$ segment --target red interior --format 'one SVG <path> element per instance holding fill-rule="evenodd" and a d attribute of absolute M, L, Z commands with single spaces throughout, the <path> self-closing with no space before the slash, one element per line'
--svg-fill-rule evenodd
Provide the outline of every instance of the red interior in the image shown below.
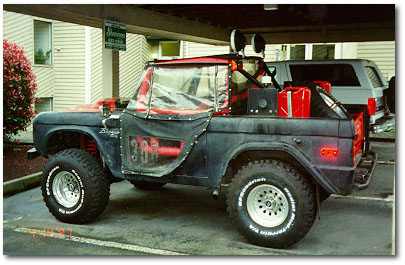
<path fill-rule="evenodd" d="M 353 143 L 353 162 L 354 164 L 354 160 L 358 153 L 362 150 L 364 133 L 363 121 L 363 117 L 364 113 L 362 112 L 358 114 L 352 114 L 353 120 L 354 118 L 355 132 L 355 139 Z"/>
<path fill-rule="evenodd" d="M 180 142 L 180 147 L 168 147 L 160 146 L 159 143 L 159 139 L 157 138 L 150 138 L 150 142 L 147 147 L 147 150 L 148 154 L 152 154 L 153 152 L 153 146 L 152 148 L 153 143 L 156 143 L 157 149 L 157 154 L 161 156 L 173 156 L 177 157 L 179 154 L 184 144 L 184 140 Z M 142 147 L 142 142 L 146 139 L 142 137 L 137 137 L 137 140 L 139 148 L 140 150 Z"/>

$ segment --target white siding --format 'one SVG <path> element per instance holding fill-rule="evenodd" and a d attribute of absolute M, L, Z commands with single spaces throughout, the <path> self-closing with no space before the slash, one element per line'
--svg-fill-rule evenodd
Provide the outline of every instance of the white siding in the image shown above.
<path fill-rule="evenodd" d="M 7 40 L 11 43 L 15 43 L 24 49 L 25 55 L 31 62 L 33 66 L 32 67 L 33 72 L 36 77 L 36 81 L 38 88 L 36 95 L 38 97 L 53 97 L 53 84 L 54 86 L 53 67 L 51 66 L 41 66 L 33 65 L 34 59 L 34 46 L 33 23 L 33 19 L 42 19 L 34 17 L 13 12 L 3 11 L 3 38 Z"/>
<path fill-rule="evenodd" d="M 102 99 L 102 29 L 96 28 L 91 28 L 91 103 L 95 103 Z"/>
<path fill-rule="evenodd" d="M 357 48 L 357 54 L 358 58 L 363 59 L 368 59 L 373 61 L 376 63 L 386 79 L 388 80 L 395 75 L 395 41 L 383 41 L 379 42 L 362 42 L 358 43 Z"/>
<path fill-rule="evenodd" d="M 206 56 L 223 54 L 227 54 L 231 51 L 230 50 L 228 46 L 218 46 L 206 44 L 205 44 L 183 41 L 183 58 L 190 58 L 195 57 Z"/>
<path fill-rule="evenodd" d="M 11 43 L 15 43 L 20 46 L 24 48 L 26 57 L 33 63 L 34 55 L 33 28 L 33 17 L 13 12 L 3 11 L 3 38 L 7 40 Z"/>
<path fill-rule="evenodd" d="M 85 103 L 85 27 L 69 23 L 61 22 L 54 22 L 54 47 L 61 50 L 55 52 L 54 59 L 55 82 L 54 89 L 54 110 L 57 111 L 83 104 Z"/>
<path fill-rule="evenodd" d="M 229 46 L 220 46 L 204 44 L 184 41 L 183 44 L 183 57 L 188 58 L 204 56 L 218 55 L 223 54 L 229 54 L 231 50 Z M 276 51 L 282 46 L 278 45 L 266 45 L 265 56 L 265 61 L 275 61 L 277 57 Z M 245 49 L 245 55 L 248 56 L 262 56 L 254 52 L 251 45 L 247 45 Z"/>
<path fill-rule="evenodd" d="M 130 97 L 133 95 L 135 87 L 141 75 L 146 61 L 151 60 L 151 49 L 147 42 L 145 37 L 141 35 L 127 33 L 126 46 L 126 51 L 119 51 L 119 62 L 120 66 L 119 71 L 119 83 L 120 89 L 119 93 L 120 97 Z"/>
<path fill-rule="evenodd" d="M 38 97 L 53 97 L 54 77 L 54 68 L 51 66 L 34 66 L 33 69 L 33 73 L 34 73 L 36 77 L 36 81 L 38 88 L 36 95 Z"/>

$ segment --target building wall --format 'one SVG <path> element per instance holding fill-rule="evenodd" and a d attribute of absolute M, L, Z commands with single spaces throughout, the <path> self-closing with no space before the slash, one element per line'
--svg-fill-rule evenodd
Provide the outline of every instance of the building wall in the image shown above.
<path fill-rule="evenodd" d="M 102 29 L 96 28 L 91 28 L 91 103 L 94 103 L 102 99 Z"/>
<path fill-rule="evenodd" d="M 231 51 L 229 46 L 219 46 L 197 43 L 183 41 L 183 57 L 186 58 L 196 57 L 203 56 L 207 56 L 223 54 L 229 54 Z M 265 54 L 265 61 L 275 61 L 277 57 L 277 49 L 281 49 L 281 45 L 266 45 Z M 252 45 L 247 45 L 245 49 L 245 56 L 261 56 L 253 51 Z"/>
<path fill-rule="evenodd" d="M 54 87 L 54 111 L 64 110 L 78 105 L 85 104 L 85 27 L 79 25 L 63 22 L 54 22 L 53 34 L 54 36 Z"/>
<path fill-rule="evenodd" d="M 3 38 L 7 40 L 12 43 L 15 43 L 24 49 L 26 57 L 32 62 L 32 68 L 33 72 L 36 77 L 36 81 L 38 86 L 37 97 L 53 97 L 54 75 L 54 70 L 53 66 L 39 65 L 33 64 L 34 60 L 33 23 L 34 19 L 39 20 L 46 21 L 50 21 L 44 19 L 12 12 L 3 11 Z"/>
<path fill-rule="evenodd" d="M 144 68 L 145 62 L 151 60 L 151 50 L 150 46 L 147 42 L 145 36 L 141 35 L 127 33 L 127 38 L 126 51 L 119 51 L 119 84 L 120 88 L 119 95 L 121 97 L 132 97 L 135 90 L 135 87 L 138 82 Z"/>
<path fill-rule="evenodd" d="M 389 81 L 391 77 L 395 75 L 395 41 L 383 41 L 381 42 L 364 42 L 358 43 L 357 48 L 357 54 L 358 58 L 364 59 L 368 59 L 376 62 L 376 63 L 386 79 Z"/>
<path fill-rule="evenodd" d="M 53 55 L 53 65 L 32 65 L 38 86 L 37 97 L 53 97 L 53 111 L 62 110 L 86 103 L 86 43 L 85 26 L 62 22 L 49 20 L 12 12 L 3 11 L 3 34 L 4 38 L 24 48 L 26 56 L 30 61 L 34 63 L 34 40 L 33 23 L 35 19 L 52 23 Z M 127 51 L 120 51 L 120 96 L 127 97 L 132 96 L 136 84 L 142 72 L 145 62 L 151 60 L 151 48 L 144 36 L 127 33 Z M 102 30 L 98 28 L 90 28 L 90 49 L 88 49 L 90 61 L 90 91 L 89 99 L 90 103 L 94 103 L 102 99 Z"/>

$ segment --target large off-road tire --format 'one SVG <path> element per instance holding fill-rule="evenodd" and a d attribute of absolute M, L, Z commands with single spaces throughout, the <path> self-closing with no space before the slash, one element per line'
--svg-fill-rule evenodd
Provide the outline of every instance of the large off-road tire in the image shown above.
<path fill-rule="evenodd" d="M 78 149 L 68 149 L 60 152 L 51 157 L 44 168 L 41 183 L 42 192 L 45 203 L 51 213 L 59 220 L 63 222 L 80 224 L 89 222 L 93 220 L 102 213 L 108 204 L 110 189 L 110 183 L 102 167 L 95 157 L 84 150 Z"/>
<path fill-rule="evenodd" d="M 227 199 L 227 209 L 230 215 L 231 219 L 235 224 L 241 234 L 252 243 L 263 246 L 277 248 L 285 248 L 290 246 L 297 242 L 304 237 L 313 225 L 316 215 L 316 200 L 314 187 L 305 176 L 300 173 L 297 169 L 284 162 L 276 160 L 268 160 L 264 161 L 256 161 L 245 166 L 240 169 L 233 179 L 228 190 Z"/>
<path fill-rule="evenodd" d="M 133 184 L 136 188 L 143 190 L 155 190 L 160 188 L 166 184 L 167 183 L 159 182 L 153 182 L 141 180 L 129 180 L 129 182 Z"/>
<path fill-rule="evenodd" d="M 315 88 L 311 88 L 311 95 L 310 116 L 313 117 L 338 118 L 343 119 L 350 119 L 351 117 L 350 113 L 346 109 L 335 97 L 320 87 L 316 86 Z"/>

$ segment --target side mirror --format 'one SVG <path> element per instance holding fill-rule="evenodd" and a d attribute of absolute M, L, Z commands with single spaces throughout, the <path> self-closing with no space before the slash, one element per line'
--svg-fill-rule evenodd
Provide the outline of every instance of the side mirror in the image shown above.
<path fill-rule="evenodd" d="M 99 107 L 99 111 L 102 117 L 107 118 L 109 118 L 111 115 L 112 114 L 110 106 L 108 104 L 104 104 Z"/>

